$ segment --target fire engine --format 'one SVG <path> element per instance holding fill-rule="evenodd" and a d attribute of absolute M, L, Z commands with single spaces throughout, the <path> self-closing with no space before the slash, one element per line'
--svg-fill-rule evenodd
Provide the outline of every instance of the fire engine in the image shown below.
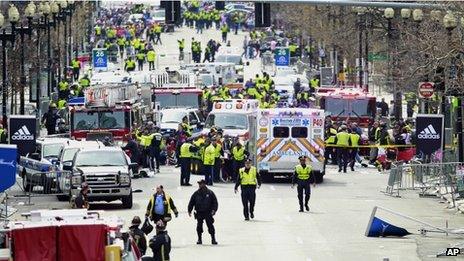
<path fill-rule="evenodd" d="M 126 135 L 131 133 L 131 128 L 134 122 L 140 124 L 154 114 L 152 110 L 150 93 L 151 89 L 151 85 L 123 84 L 113 84 L 109 85 L 95 85 L 85 90 L 84 104 L 75 104 L 70 105 L 70 124 L 71 136 L 77 140 L 93 140 L 98 139 L 102 140 L 105 137 L 109 137 L 113 140 L 118 141 L 123 141 Z"/>
<path fill-rule="evenodd" d="M 186 107 L 199 109 L 201 106 L 201 102 L 202 90 L 195 87 L 195 75 L 185 70 L 175 70 L 171 71 L 167 70 L 160 71 L 162 70 L 151 73 L 151 81 L 154 85 L 155 100 L 158 102 L 161 109 L 168 108 L 182 108 Z"/>
<path fill-rule="evenodd" d="M 375 117 L 376 109 L 376 97 L 359 89 L 350 88 L 346 89 L 333 88 L 332 90 L 325 92 L 318 92 L 316 95 L 320 108 L 325 110 L 326 115 L 331 115 L 332 120 L 339 121 L 341 120 L 353 122 L 358 122 L 359 125 L 363 127 L 367 127 L 371 119 Z"/>

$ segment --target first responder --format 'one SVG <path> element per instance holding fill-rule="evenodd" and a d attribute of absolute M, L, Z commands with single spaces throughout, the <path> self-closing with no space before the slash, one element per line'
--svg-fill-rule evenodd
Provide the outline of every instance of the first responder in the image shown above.
<path fill-rule="evenodd" d="M 311 191 L 310 186 L 312 170 L 311 166 L 306 164 L 306 156 L 300 156 L 299 159 L 300 163 L 295 168 L 294 174 L 292 180 L 292 189 L 296 183 L 297 184 L 297 188 L 299 204 L 300 208 L 299 212 L 303 212 L 303 191 L 305 196 L 304 206 L 307 212 L 309 211 L 309 207 L 308 203 L 310 198 Z M 315 187 L 315 181 L 314 184 Z"/>
<path fill-rule="evenodd" d="M 161 133 L 160 132 L 160 128 L 156 126 L 154 128 L 153 138 L 152 141 L 150 145 L 150 152 L 151 166 L 155 166 L 156 168 L 156 173 L 160 173 L 161 150 L 161 145 L 163 137 Z M 154 160 L 155 162 L 152 161 Z"/>
<path fill-rule="evenodd" d="M 155 64 L 156 56 L 156 52 L 152 49 L 150 49 L 147 53 L 146 55 L 147 61 L 149 65 L 149 70 L 152 71 L 150 70 L 155 70 Z"/>
<path fill-rule="evenodd" d="M 130 234 L 135 242 L 142 255 L 145 255 L 147 247 L 147 243 L 146 241 L 145 234 L 139 227 L 142 222 L 139 216 L 134 216 L 131 222 L 131 226 L 129 227 L 130 233 Z"/>
<path fill-rule="evenodd" d="M 146 56 L 144 51 L 139 51 L 136 55 L 137 60 L 138 64 L 138 69 L 139 71 L 143 71 L 143 67 L 145 60 L 145 58 Z"/>
<path fill-rule="evenodd" d="M 210 139 L 205 140 L 205 148 L 203 154 L 203 170 L 205 178 L 207 185 L 213 185 L 213 175 L 215 162 L 216 150 L 214 145 L 212 144 Z"/>
<path fill-rule="evenodd" d="M 59 99 L 67 99 L 70 93 L 69 83 L 67 82 L 65 78 L 63 78 L 58 84 Z"/>
<path fill-rule="evenodd" d="M 354 169 L 354 165 L 356 160 L 359 148 L 360 135 L 354 131 L 350 131 L 349 133 L 349 137 L 351 146 L 349 158 L 349 164 L 351 171 L 355 171 Z"/>
<path fill-rule="evenodd" d="M 329 157 L 331 159 L 332 163 L 333 164 L 337 164 L 336 153 L 334 152 L 335 148 L 330 146 L 335 144 L 335 138 L 337 134 L 337 131 L 336 126 L 330 123 L 326 125 L 325 132 L 325 141 L 326 147 L 324 153 L 324 165 L 328 164 Z"/>
<path fill-rule="evenodd" d="M 215 182 L 219 182 L 221 178 L 220 176 L 221 168 L 222 163 L 221 156 L 223 153 L 221 137 L 221 133 L 218 132 L 218 133 L 214 139 L 213 145 L 215 149 L 215 157 L 213 175 L 213 181 Z"/>
<path fill-rule="evenodd" d="M 350 136 L 347 130 L 347 126 L 345 125 L 340 125 L 340 130 L 335 137 L 335 143 L 337 146 L 337 159 L 339 168 L 338 172 L 344 171 L 342 172 L 346 173 L 347 171 L 347 167 L 349 159 Z"/>
<path fill-rule="evenodd" d="M 227 24 L 225 23 L 223 23 L 223 24 L 220 29 L 221 29 L 222 37 L 222 42 L 225 42 L 223 43 L 227 42 L 227 34 L 229 30 L 229 28 Z"/>
<path fill-rule="evenodd" d="M 147 206 L 145 217 L 150 218 L 155 223 L 160 220 L 166 223 L 170 221 L 172 218 L 171 212 L 174 212 L 176 219 L 178 216 L 178 212 L 171 197 L 165 192 L 163 187 L 164 186 L 160 185 L 156 187 L 156 193 L 151 196 L 149 202 Z"/>
<path fill-rule="evenodd" d="M 156 38 L 154 43 L 155 45 L 159 43 L 161 46 L 162 44 L 161 40 L 160 36 L 161 38 L 162 27 L 158 24 L 156 24 L 154 28 L 154 31 Z"/>
<path fill-rule="evenodd" d="M 88 87 L 90 86 L 90 80 L 87 74 L 85 74 L 83 78 L 80 79 L 79 84 L 82 90 L 84 90 Z"/>
<path fill-rule="evenodd" d="M 71 62 L 72 69 L 73 73 L 73 77 L 74 81 L 78 81 L 81 67 L 81 65 L 80 61 L 76 58 L 74 58 Z"/>
<path fill-rule="evenodd" d="M 183 60 L 184 58 L 184 53 L 185 43 L 185 39 L 180 39 L 182 40 L 176 40 L 178 41 L 179 55 L 179 60 Z"/>
<path fill-rule="evenodd" d="M 256 198 L 256 188 L 260 188 L 261 182 L 259 174 L 254 166 L 251 166 L 252 162 L 249 158 L 245 162 L 245 166 L 239 170 L 239 175 L 236 182 L 234 190 L 236 194 L 239 186 L 241 186 L 241 196 L 243 207 L 243 213 L 246 221 L 254 218 L 254 209 Z"/>
<path fill-rule="evenodd" d="M 212 217 L 216 214 L 218 207 L 218 203 L 217 198 L 213 191 L 209 190 L 206 185 L 206 181 L 203 180 L 198 181 L 199 186 L 198 190 L 194 192 L 190 199 L 188 206 L 188 213 L 190 217 L 194 208 L 195 210 L 194 217 L 197 221 L 197 225 L 196 232 L 197 230 L 198 239 L 197 244 L 202 244 L 203 222 L 205 221 L 208 228 L 208 231 L 211 236 L 213 246 L 218 244 L 215 237 L 214 218 Z"/>
<path fill-rule="evenodd" d="M 139 136 L 139 138 L 140 142 L 139 142 L 142 149 L 142 167 L 145 168 L 149 168 L 151 171 L 153 168 L 152 163 L 150 155 L 150 148 L 152 141 L 154 137 L 154 133 L 149 133 L 149 129 L 145 129 L 142 135 Z"/>
<path fill-rule="evenodd" d="M 153 255 L 153 259 L 152 260 L 158 261 L 162 261 L 164 260 L 169 261 L 170 259 L 171 243 L 171 239 L 168 234 L 166 230 L 166 225 L 163 221 L 159 220 L 161 221 L 156 222 L 156 234 L 149 242 L 149 246 L 152 251 Z M 146 257 L 144 257 L 143 259 L 144 261 Z"/>
<path fill-rule="evenodd" d="M 187 136 L 187 137 L 191 137 L 192 135 L 192 128 L 188 122 L 188 117 L 186 116 L 184 116 L 182 120 L 181 127 L 182 125 L 182 130 L 184 131 Z"/>
<path fill-rule="evenodd" d="M 233 169 L 232 180 L 236 181 L 239 174 L 239 170 L 244 166 L 244 161 L 246 156 L 248 156 L 248 153 L 242 143 L 243 142 L 236 140 L 235 145 L 232 149 L 233 165 Z"/>
<path fill-rule="evenodd" d="M 129 57 L 125 62 L 125 64 L 124 69 L 128 72 L 134 71 L 136 66 L 135 61 L 131 58 L 133 57 Z"/>
<path fill-rule="evenodd" d="M 195 148 L 190 139 L 189 139 L 181 145 L 180 150 L 180 155 L 181 175 L 180 182 L 181 186 L 191 186 L 191 184 L 189 183 L 191 171 L 191 163 L 192 153 L 196 151 Z"/>

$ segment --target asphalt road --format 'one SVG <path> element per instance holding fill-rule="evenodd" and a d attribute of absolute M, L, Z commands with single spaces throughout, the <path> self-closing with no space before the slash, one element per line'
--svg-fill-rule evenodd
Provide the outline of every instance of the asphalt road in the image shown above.
<path fill-rule="evenodd" d="M 299 213 L 296 192 L 286 181 L 263 185 L 257 192 L 255 219 L 251 221 L 243 221 L 240 193 L 234 195 L 233 184 L 216 184 L 211 188 L 217 195 L 219 202 L 219 209 L 215 219 L 215 223 L 219 245 L 211 246 L 208 234 L 204 233 L 204 245 L 200 246 L 196 245 L 196 221 L 187 215 L 187 205 L 191 194 L 197 189 L 196 182 L 202 176 L 192 176 L 193 187 L 179 187 L 180 169 L 169 166 L 162 166 L 161 172 L 153 177 L 133 180 L 133 188 L 143 191 L 134 195 L 134 206 L 131 210 L 122 209 L 119 202 L 91 204 L 91 209 L 105 210 L 104 215 L 116 215 L 125 219 L 128 226 L 134 214 L 143 217 L 150 196 L 156 186 L 162 184 L 173 199 L 180 213 L 179 217 L 172 220 L 167 227 L 172 240 L 173 246 L 170 260 L 233 261 L 283 260 L 294 261 L 325 260 L 432 260 L 431 255 L 452 244 L 460 241 L 456 238 L 439 234 L 424 237 L 417 234 L 420 225 L 379 211 L 379 215 L 396 225 L 404 227 L 414 234 L 401 239 L 393 238 L 366 238 L 364 234 L 373 206 L 382 206 L 444 228 L 447 219 L 450 226 L 456 228 L 464 226 L 464 218 L 454 210 L 449 210 L 435 198 L 419 198 L 416 191 L 404 191 L 401 198 L 388 197 L 380 191 L 386 188 L 388 173 L 379 173 L 373 168 L 358 168 L 356 172 L 340 174 L 332 167 L 328 168 L 324 183 L 312 189 L 310 204 L 311 212 Z M 210 38 L 220 39 L 220 33 L 216 31 L 209 31 L 202 35 L 196 35 L 192 29 L 185 29 L 172 34 L 164 34 L 162 39 L 164 44 L 158 51 L 177 52 L 177 39 L 183 38 L 187 40 L 186 48 L 190 49 L 190 37 L 202 39 L 203 47 Z M 11 199 L 11 205 L 19 210 L 12 218 L 17 219 L 21 218 L 19 214 L 34 209 L 68 208 L 67 202 L 58 202 L 54 196 L 32 197 L 32 206 L 23 205 L 24 199 Z M 252 61 L 250 66 L 245 68 L 246 78 L 252 76 L 260 70 L 259 61 Z M 231 35 L 232 45 L 241 48 L 244 34 Z"/>

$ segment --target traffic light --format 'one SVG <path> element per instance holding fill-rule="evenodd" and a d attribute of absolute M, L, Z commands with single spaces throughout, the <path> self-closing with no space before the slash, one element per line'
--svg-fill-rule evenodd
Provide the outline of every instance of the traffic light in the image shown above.
<path fill-rule="evenodd" d="M 270 3 L 256 3 L 255 1 L 255 27 L 259 28 L 260 27 L 269 27 L 272 25 L 271 24 Z"/>
<path fill-rule="evenodd" d="M 216 1 L 215 4 L 215 9 L 218 10 L 224 10 L 225 8 L 225 1 Z"/>
<path fill-rule="evenodd" d="M 181 21 L 181 5 L 180 1 L 162 1 L 160 2 L 164 2 L 165 14 L 165 20 L 166 24 L 173 24 L 177 23 Z"/>

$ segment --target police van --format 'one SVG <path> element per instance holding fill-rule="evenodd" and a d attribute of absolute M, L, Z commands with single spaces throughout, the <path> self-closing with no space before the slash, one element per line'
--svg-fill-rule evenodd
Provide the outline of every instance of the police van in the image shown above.
<path fill-rule="evenodd" d="M 209 114 L 205 122 L 205 128 L 203 133 L 208 133 L 212 127 L 223 129 L 223 135 L 227 135 L 233 137 L 238 137 L 247 147 L 248 151 L 254 151 L 254 142 L 249 141 L 256 141 L 256 118 L 259 105 L 259 101 L 252 99 L 230 99 L 213 103 L 212 111 Z"/>
<path fill-rule="evenodd" d="M 324 173 L 324 142 L 323 138 L 324 132 L 324 111 L 319 109 L 301 108 L 277 108 L 273 109 L 260 109 L 257 114 L 257 118 L 256 161 L 257 167 L 262 177 L 266 177 L 287 176 L 294 172 L 295 165 L 298 164 L 298 157 L 305 156 L 308 158 L 317 182 L 322 182 Z"/>

